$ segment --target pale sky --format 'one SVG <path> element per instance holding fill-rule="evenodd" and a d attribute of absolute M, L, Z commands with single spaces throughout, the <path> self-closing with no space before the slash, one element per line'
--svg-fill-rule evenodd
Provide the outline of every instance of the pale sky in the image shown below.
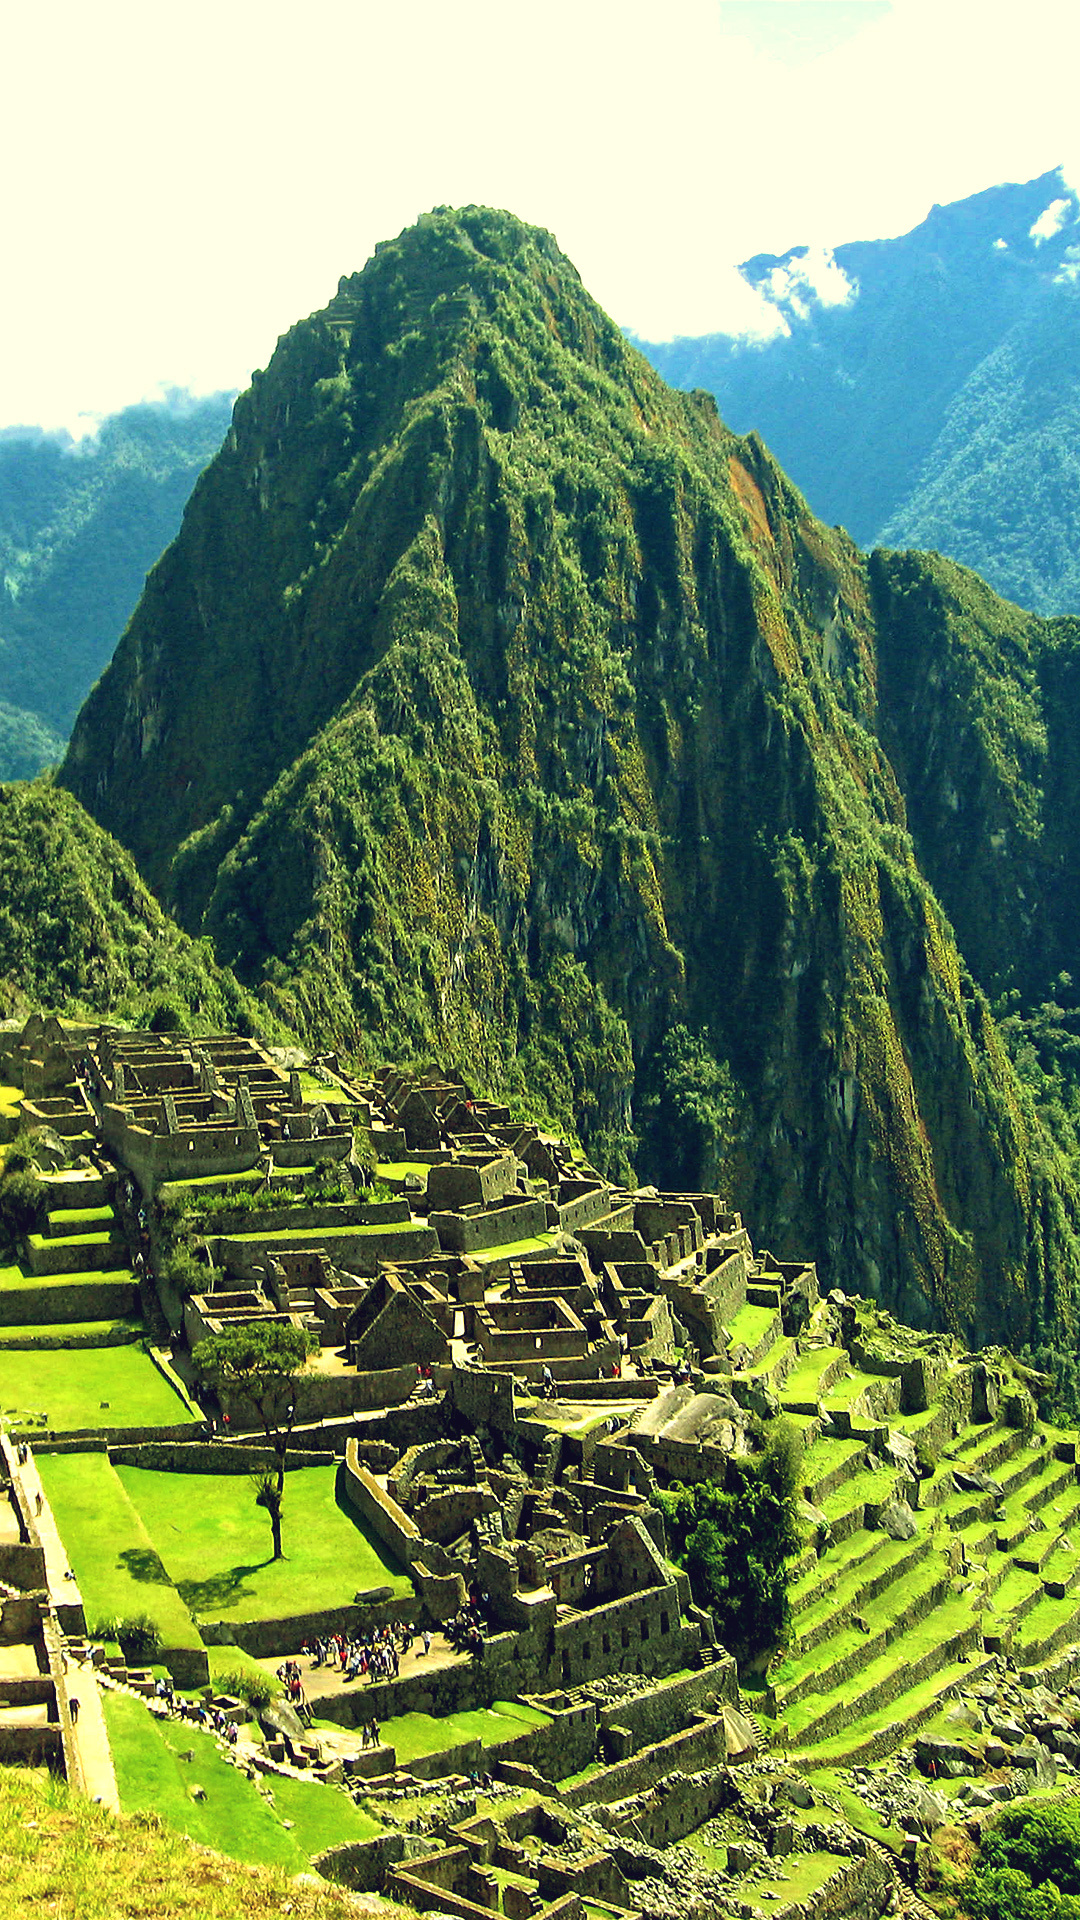
<path fill-rule="evenodd" d="M 397 0 L 105 0 L 29 0 L 5 10 L 0 150 L 3 160 L 0 423 L 79 424 L 167 387 L 243 387 L 284 330 L 331 297 L 340 275 L 359 269 L 374 247 L 433 205 L 485 202 L 550 228 L 613 318 L 647 338 L 754 328 L 753 302 L 732 269 L 745 256 L 904 232 L 943 203 L 1005 180 L 1025 180 L 1058 164 L 1080 181 L 1080 123 L 1075 100 L 1080 51 L 1080 0 L 653 0 Z"/>

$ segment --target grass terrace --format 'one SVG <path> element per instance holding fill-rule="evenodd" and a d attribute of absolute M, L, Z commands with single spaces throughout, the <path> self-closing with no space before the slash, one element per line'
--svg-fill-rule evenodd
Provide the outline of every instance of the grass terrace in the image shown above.
<path fill-rule="evenodd" d="M 382 1722 L 381 1739 L 394 1747 L 399 1762 L 405 1765 L 414 1758 L 440 1752 L 478 1738 L 485 1748 L 549 1723 L 550 1716 L 539 1709 L 516 1702 L 496 1701 L 491 1707 L 437 1717 L 421 1713 L 410 1713 Z"/>
<path fill-rule="evenodd" d="M 76 1361 L 62 1350 L 5 1349 L 1 1395 L 3 1413 L 15 1428 L 25 1419 L 57 1433 L 108 1428 L 139 1428 L 193 1423 L 197 1417 L 140 1347 L 131 1344 L 81 1350 Z"/>
<path fill-rule="evenodd" d="M 336 1494 L 338 1467 L 329 1465 L 293 1471 L 287 1476 L 283 1512 L 283 1559 L 273 1562 L 267 1516 L 254 1504 L 254 1490 L 247 1474 L 203 1474 L 187 1476 L 122 1466 L 117 1475 L 185 1602 L 198 1617 L 246 1620 L 288 1616 L 313 1609 L 351 1603 L 356 1591 L 388 1585 L 396 1595 L 412 1595 L 412 1582 Z"/>
<path fill-rule="evenodd" d="M 155 1547 L 107 1457 L 102 1453 L 38 1454 L 37 1460 L 44 1489 L 83 1599 L 87 1622 L 91 1630 L 107 1621 L 146 1614 L 156 1622 L 166 1647 L 196 1647 L 201 1639 L 186 1607 L 170 1581 Z"/>
<path fill-rule="evenodd" d="M 472 1250 L 469 1255 L 470 1259 L 480 1264 L 485 1264 L 530 1253 L 539 1253 L 556 1246 L 559 1236 L 556 1232 L 549 1232 L 539 1236 L 501 1244 L 490 1248 Z"/>

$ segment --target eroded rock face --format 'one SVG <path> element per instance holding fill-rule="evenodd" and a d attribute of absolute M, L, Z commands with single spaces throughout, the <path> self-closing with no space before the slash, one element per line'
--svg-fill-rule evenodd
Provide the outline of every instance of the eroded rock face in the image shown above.
<path fill-rule="evenodd" d="M 878 739 L 878 633 L 897 632 L 912 582 L 816 521 L 757 439 L 730 435 L 707 400 L 668 392 L 589 299 L 549 236 L 477 208 L 428 216 L 342 285 L 327 310 L 294 328 L 246 396 L 115 656 L 79 719 L 63 776 L 180 912 L 293 1025 L 349 1048 L 460 1057 L 489 1086 L 522 1085 L 582 1133 L 608 1171 L 628 1162 L 666 1186 L 724 1186 L 753 1218 L 767 1218 L 779 1258 L 812 1250 L 823 1275 L 884 1299 L 907 1321 L 1023 1340 L 1030 1292 L 1070 1292 L 1056 1169 L 1042 1158 L 993 1023 L 914 857 L 900 785 Z"/>

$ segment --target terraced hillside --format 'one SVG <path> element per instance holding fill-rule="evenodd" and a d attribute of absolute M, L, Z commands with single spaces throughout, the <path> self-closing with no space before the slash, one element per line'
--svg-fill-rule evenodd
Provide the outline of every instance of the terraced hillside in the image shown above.
<path fill-rule="evenodd" d="M 867 1304 L 833 1298 L 819 1304 L 800 1339 L 777 1338 L 750 1372 L 802 1431 L 806 1545 L 791 1571 L 792 1643 L 774 1663 L 757 1702 L 770 1733 L 812 1767 L 871 1761 L 910 1741 L 957 1691 L 968 1688 L 1003 1653 L 1022 1666 L 1041 1664 L 1080 1635 L 1080 1487 L 1075 1436 L 1038 1421 L 1029 1387 L 1004 1354 L 968 1355 L 936 1336 L 912 1335 Z"/>

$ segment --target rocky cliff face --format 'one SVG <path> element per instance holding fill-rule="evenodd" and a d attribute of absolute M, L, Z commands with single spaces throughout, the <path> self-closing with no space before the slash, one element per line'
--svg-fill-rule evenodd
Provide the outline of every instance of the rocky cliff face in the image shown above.
<path fill-rule="evenodd" d="M 643 1177 L 722 1182 L 776 1254 L 812 1253 L 831 1282 L 877 1293 L 905 1317 L 1019 1340 L 1047 1299 L 1067 1318 L 1078 1268 L 1068 1218 L 1073 1189 L 1011 1068 L 987 1007 L 916 859 L 900 784 L 879 738 L 880 632 L 902 633 L 899 585 L 813 517 L 758 440 L 728 433 L 709 397 L 669 392 L 590 300 L 548 236 L 476 209 L 429 215 L 343 284 L 328 310 L 293 329 L 237 408 L 228 445 L 204 476 L 110 667 L 81 714 L 62 778 L 135 857 L 190 930 L 212 933 L 221 957 L 291 1025 L 370 1056 L 431 1052 L 578 1125 L 593 1153 L 613 1170 L 635 1158 Z M 904 679 L 898 639 L 887 672 Z"/>

